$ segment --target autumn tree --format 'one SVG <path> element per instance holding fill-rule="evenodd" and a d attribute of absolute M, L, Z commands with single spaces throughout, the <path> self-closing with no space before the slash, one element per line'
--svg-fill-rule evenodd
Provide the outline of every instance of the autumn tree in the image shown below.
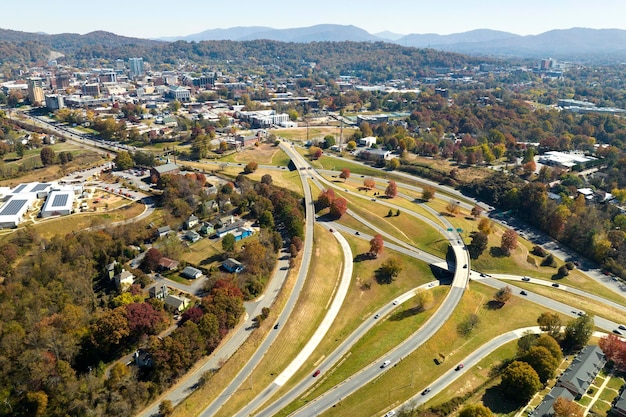
<path fill-rule="evenodd" d="M 369 252 L 368 252 L 371 257 L 376 258 L 381 254 L 382 254 L 384 247 L 384 241 L 382 235 L 378 234 L 376 234 L 370 241 L 370 248 Z"/>
<path fill-rule="evenodd" d="M 467 248 L 472 259 L 477 259 L 484 251 L 488 245 L 488 236 L 484 233 L 479 231 L 472 234 L 472 239 L 470 243 Z"/>
<path fill-rule="evenodd" d="M 501 246 L 500 246 L 502 250 L 507 256 L 510 255 L 511 251 L 517 248 L 517 234 L 515 230 L 511 229 L 507 229 L 503 234 L 501 240 Z"/>
<path fill-rule="evenodd" d="M 388 198 L 392 198 L 398 195 L 397 185 L 394 180 L 390 180 L 385 190 L 385 194 Z"/>
<path fill-rule="evenodd" d="M 164 399 L 159 405 L 159 415 L 163 417 L 168 417 L 172 415 L 174 411 L 174 407 L 172 401 L 168 399 Z"/>
<path fill-rule="evenodd" d="M 569 322 L 565 327 L 563 345 L 572 350 L 577 350 L 581 349 L 587 344 L 593 333 L 594 325 L 593 316 L 588 314 L 584 314 Z"/>
<path fill-rule="evenodd" d="M 553 408 L 554 412 L 553 417 L 584 417 L 584 409 L 576 402 L 562 397 L 558 397 L 553 404 Z"/>
<path fill-rule="evenodd" d="M 416 292 L 414 299 L 414 306 L 415 310 L 420 311 L 425 311 L 429 309 L 432 305 L 434 298 L 432 292 L 424 289 L 421 289 Z"/>
<path fill-rule="evenodd" d="M 472 217 L 475 219 L 476 219 L 481 215 L 483 211 L 482 207 L 476 205 L 472 208 L 471 213 Z"/>
<path fill-rule="evenodd" d="M 529 401 L 533 396 L 541 388 L 542 384 L 536 371 L 526 362 L 516 360 L 506 367 L 501 376 L 501 382 L 500 386 L 503 392 L 510 397 L 525 402 Z"/>
<path fill-rule="evenodd" d="M 607 336 L 600 338 L 599 345 L 608 360 L 612 362 L 616 370 L 621 371 L 626 371 L 626 341 L 613 334 L 608 334 Z"/>
<path fill-rule="evenodd" d="M 431 186 L 424 186 L 422 190 L 422 197 L 421 195 L 422 200 L 427 202 L 431 200 L 435 197 L 435 188 Z"/>
<path fill-rule="evenodd" d="M 453 200 L 450 200 L 448 204 L 446 206 L 446 210 L 450 215 L 454 216 L 460 212 L 460 205 L 457 201 Z"/>
<path fill-rule="evenodd" d="M 547 349 L 551 354 L 555 358 L 560 362 L 563 358 L 563 354 L 561 348 L 559 344 L 555 338 L 546 333 L 544 333 L 538 336 L 534 341 L 534 346 L 541 346 Z"/>
<path fill-rule="evenodd" d="M 337 219 L 341 218 L 347 211 L 347 201 L 344 197 L 339 197 L 334 199 L 330 206 L 329 214 L 332 218 Z"/>
<path fill-rule="evenodd" d="M 548 333 L 550 335 L 555 338 L 559 337 L 561 330 L 561 325 L 562 325 L 560 317 L 558 314 L 550 312 L 544 312 L 538 317 L 537 322 L 541 330 Z"/>
<path fill-rule="evenodd" d="M 480 231 L 486 235 L 488 235 L 492 233 L 493 229 L 493 224 L 491 220 L 485 217 L 481 219 L 478 225 L 478 227 L 479 231 Z"/>
<path fill-rule="evenodd" d="M 510 299 L 512 295 L 512 291 L 511 287 L 507 285 L 507 286 L 501 288 L 496 292 L 494 296 L 494 300 L 502 305 L 503 305 Z"/>
<path fill-rule="evenodd" d="M 374 189 L 376 184 L 374 179 L 372 178 L 367 178 L 365 179 L 364 180 L 364 187 L 369 190 Z"/>
<path fill-rule="evenodd" d="M 464 407 L 462 411 L 459 413 L 459 417 L 492 417 L 493 414 L 489 408 L 481 404 L 474 404 L 476 405 L 471 405 Z"/>
<path fill-rule="evenodd" d="M 244 173 L 249 174 L 255 172 L 258 168 L 258 163 L 254 161 L 250 161 L 244 168 Z"/>
<path fill-rule="evenodd" d="M 43 165 L 46 166 L 54 164 L 55 160 L 55 153 L 53 149 L 49 147 L 46 146 L 41 149 L 40 154 L 40 158 Z"/>
<path fill-rule="evenodd" d="M 160 260 L 163 256 L 160 250 L 154 247 L 147 250 L 142 261 L 141 266 L 144 271 L 156 271 L 158 268 Z"/>
<path fill-rule="evenodd" d="M 318 211 L 331 206 L 331 205 L 334 201 L 336 199 L 336 195 L 333 189 L 329 189 L 325 190 L 320 193 L 316 202 L 316 207 Z"/>
<path fill-rule="evenodd" d="M 402 271 L 402 267 L 400 261 L 395 258 L 391 258 L 386 261 L 376 270 L 375 274 L 377 281 L 381 284 L 390 284 L 397 276 Z"/>
<path fill-rule="evenodd" d="M 339 176 L 340 178 L 344 179 L 344 183 L 350 176 L 350 170 L 347 168 L 342 168 L 341 172 Z"/>
<path fill-rule="evenodd" d="M 311 146 L 308 153 L 310 158 L 315 160 L 320 158 L 323 154 L 323 153 L 322 149 L 316 146 Z"/>

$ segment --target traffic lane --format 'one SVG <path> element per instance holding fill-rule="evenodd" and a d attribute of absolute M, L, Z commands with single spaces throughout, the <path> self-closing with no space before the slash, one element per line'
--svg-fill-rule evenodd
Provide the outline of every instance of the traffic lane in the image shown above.
<path fill-rule="evenodd" d="M 528 290 L 524 290 L 509 283 L 500 281 L 493 278 L 485 278 L 479 281 L 489 286 L 499 289 L 509 286 L 512 290 L 513 295 L 520 296 L 527 300 L 572 317 L 577 318 L 580 310 L 575 307 L 551 299 Z M 598 327 L 606 331 L 611 332 L 619 327 L 620 324 L 598 316 L 593 316 L 594 324 Z M 525 291 L 526 295 L 520 295 L 521 291 Z"/>
<path fill-rule="evenodd" d="M 321 396 L 312 401 L 292 414 L 294 416 L 308 416 L 320 414 L 330 408 L 342 399 L 350 395 L 377 377 L 393 368 L 398 362 L 418 348 L 435 334 L 451 315 L 464 293 L 464 289 L 453 287 L 438 310 L 421 328 L 390 352 L 345 380 Z M 387 360 L 391 361 L 389 366 L 381 369 L 382 363 Z"/>

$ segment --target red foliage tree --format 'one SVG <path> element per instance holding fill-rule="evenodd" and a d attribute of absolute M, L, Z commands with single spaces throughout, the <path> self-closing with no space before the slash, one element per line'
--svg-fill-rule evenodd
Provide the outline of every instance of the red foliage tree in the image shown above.
<path fill-rule="evenodd" d="M 347 168 L 343 168 L 339 176 L 340 178 L 344 179 L 344 183 L 350 176 L 350 170 Z"/>
<path fill-rule="evenodd" d="M 396 182 L 392 180 L 390 180 L 388 185 L 386 189 L 385 190 L 385 194 L 388 198 L 392 198 L 398 195 L 397 185 Z"/>
<path fill-rule="evenodd" d="M 613 362 L 616 369 L 622 371 L 626 371 L 626 342 L 614 334 L 610 334 L 600 339 L 599 344 L 607 359 Z"/>
<path fill-rule="evenodd" d="M 338 219 L 346 213 L 347 209 L 347 202 L 346 198 L 338 197 L 332 203 L 330 207 L 330 211 L 329 213 L 333 218 Z"/>
<path fill-rule="evenodd" d="M 157 333 L 159 328 L 163 321 L 161 314 L 152 307 L 152 305 L 145 303 L 132 303 L 125 306 L 128 325 L 131 336 L 140 337 L 143 335 L 152 335 Z"/>
<path fill-rule="evenodd" d="M 182 315 L 181 318 L 181 325 L 190 320 L 191 321 L 197 324 L 201 319 L 204 314 L 204 312 L 201 308 L 197 306 L 193 306 L 185 311 Z"/>
<path fill-rule="evenodd" d="M 336 198 L 336 196 L 334 190 L 330 189 L 321 192 L 317 200 L 317 206 L 318 210 L 325 209 L 323 208 L 330 207 Z"/>
<path fill-rule="evenodd" d="M 376 184 L 375 185 L 375 180 L 371 178 L 366 178 L 364 181 L 364 187 L 370 190 L 374 188 Z"/>
<path fill-rule="evenodd" d="M 369 254 L 375 258 L 382 254 L 384 247 L 384 243 L 383 238 L 380 234 L 376 234 L 372 239 L 370 242 L 370 249 Z"/>
<path fill-rule="evenodd" d="M 149 271 L 153 271 L 157 270 L 159 261 L 163 256 L 161 252 L 157 249 L 153 247 L 147 250 L 144 257 L 142 261 L 142 269 Z"/>
<path fill-rule="evenodd" d="M 513 250 L 517 248 L 517 233 L 512 229 L 507 229 L 503 234 L 501 241 L 501 249 L 508 255 Z"/>

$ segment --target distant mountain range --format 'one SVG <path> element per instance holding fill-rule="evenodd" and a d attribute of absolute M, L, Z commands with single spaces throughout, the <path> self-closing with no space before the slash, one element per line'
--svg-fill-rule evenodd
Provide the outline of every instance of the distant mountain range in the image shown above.
<path fill-rule="evenodd" d="M 0 29 L 0 48 L 5 60 L 14 60 L 16 51 L 11 50 L 13 44 L 31 50 L 31 57 L 27 53 L 21 54 L 23 59 L 37 59 L 53 50 L 67 54 L 82 52 L 82 58 L 99 57 L 98 48 L 117 48 L 119 53 L 130 55 L 143 53 L 145 48 L 164 47 L 174 41 L 199 42 L 204 41 L 247 41 L 266 40 L 290 43 L 339 42 L 380 42 L 391 43 L 406 47 L 426 48 L 469 55 L 495 57 L 545 58 L 550 57 L 562 60 L 580 61 L 619 62 L 626 61 L 626 30 L 576 28 L 549 31 L 541 34 L 523 36 L 507 32 L 483 29 L 448 35 L 428 34 L 414 34 L 404 35 L 387 31 L 373 34 L 353 25 L 322 24 L 304 28 L 276 29 L 260 26 L 213 29 L 186 36 L 155 39 L 143 39 L 126 37 L 103 31 L 97 31 L 82 35 L 69 33 L 53 35 Z"/>
<path fill-rule="evenodd" d="M 405 35 L 389 32 L 381 32 L 374 35 L 353 25 L 342 25 L 324 24 L 309 27 L 286 29 L 275 29 L 268 27 L 237 27 L 226 29 L 213 29 L 192 35 L 158 39 L 166 41 L 182 40 L 186 41 L 223 40 L 243 41 L 263 39 L 279 41 L 300 43 L 330 41 L 377 42 L 389 42 L 409 47 L 428 48 L 459 53 L 498 56 L 541 57 L 551 56 L 556 58 L 571 59 L 590 57 L 605 57 L 613 54 L 626 58 L 626 30 L 575 28 L 549 31 L 536 35 L 523 36 L 507 32 L 483 29 L 447 35 L 429 34 L 413 34 Z"/>

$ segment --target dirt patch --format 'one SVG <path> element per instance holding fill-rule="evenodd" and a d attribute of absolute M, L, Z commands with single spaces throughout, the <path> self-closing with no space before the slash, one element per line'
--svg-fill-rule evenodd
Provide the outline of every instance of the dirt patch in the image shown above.
<path fill-rule="evenodd" d="M 249 162 L 254 161 L 260 164 L 271 164 L 273 156 L 281 149 L 271 144 L 263 143 L 258 146 L 254 146 L 247 149 L 241 152 L 236 153 L 233 159 L 237 162 Z"/>

